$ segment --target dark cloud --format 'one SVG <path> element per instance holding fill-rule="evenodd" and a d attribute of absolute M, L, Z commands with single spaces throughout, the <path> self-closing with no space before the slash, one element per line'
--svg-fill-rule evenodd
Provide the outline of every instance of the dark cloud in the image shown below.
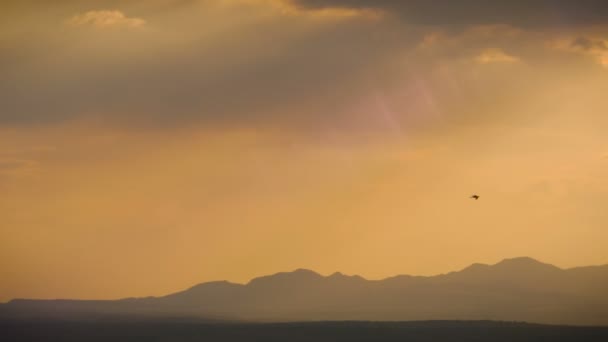
<path fill-rule="evenodd" d="M 572 47 L 581 49 L 585 51 L 604 50 L 608 50 L 608 47 L 604 41 L 600 40 L 596 40 L 581 36 L 581 37 L 576 38 L 572 43 Z"/>
<path fill-rule="evenodd" d="M 12 30 L 0 30 L 0 104 L 0 124 L 42 124 L 89 117 L 113 123 L 133 123 L 145 125 L 188 125 L 194 123 L 261 125 L 289 123 L 291 127 L 350 119 L 358 109 L 361 116 L 378 111 L 366 98 L 378 98 L 377 94 L 395 93 L 385 100 L 400 103 L 395 117 L 437 111 L 443 106 L 445 112 L 464 111 L 483 100 L 492 105 L 497 101 L 493 86 L 505 87 L 517 80 L 505 81 L 502 68 L 485 70 L 488 80 L 472 79 L 469 62 L 485 51 L 494 54 L 483 58 L 487 62 L 524 60 L 538 53 L 539 40 L 525 37 L 531 31 L 498 23 L 515 24 L 523 19 L 529 24 L 547 23 L 543 10 L 553 14 L 571 11 L 571 16 L 555 23 L 578 22 L 585 16 L 592 22 L 605 13 L 603 2 L 593 2 L 595 11 L 588 11 L 592 2 L 575 2 L 537 1 L 533 5 L 520 1 L 485 4 L 477 1 L 443 2 L 401 1 L 327 1 L 297 0 L 297 5 L 313 9 L 331 6 L 362 8 L 380 8 L 399 15 L 370 19 L 356 16 L 338 20 L 309 18 L 305 14 L 285 15 L 270 2 L 236 2 L 192 1 L 153 0 L 149 2 L 127 1 L 62 1 L 63 6 L 29 0 L 13 7 L 15 20 L 5 25 Z M 104 9 L 112 11 L 112 18 L 145 22 L 134 30 L 112 30 L 106 25 L 65 25 L 76 16 Z M 442 33 L 434 40 L 425 36 L 432 31 L 410 24 L 471 25 L 489 22 L 495 25 Z M 429 73 L 435 58 L 459 62 Z M 599 43 L 580 39 L 575 44 L 587 45 Z M 459 94 L 474 94 L 475 102 Z M 364 111 L 356 108 L 360 104 L 369 106 Z M 455 101 L 462 109 L 453 109 Z"/>
<path fill-rule="evenodd" d="M 342 7 L 357 8 L 372 8 L 383 9 L 402 18 L 411 24 L 450 26 L 463 26 L 481 24 L 507 24 L 525 27 L 554 26 L 560 27 L 567 26 L 587 25 L 608 23 L 608 2 L 601 0 L 581 0 L 577 1 L 565 0 L 501 0 L 497 1 L 477 0 L 437 0 L 433 1 L 423 0 L 292 0 L 299 6 L 310 8 Z"/>
<path fill-rule="evenodd" d="M 314 30 L 302 33 L 298 26 L 308 23 L 284 23 L 280 17 L 270 22 L 262 22 L 249 28 L 245 26 L 212 42 L 204 37 L 190 37 L 186 42 L 164 41 L 153 32 L 95 31 L 61 32 L 75 37 L 45 39 L 43 52 L 34 46 L 24 47 L 41 55 L 25 52 L 26 59 L 13 58 L 0 83 L 0 100 L 3 104 L 0 122 L 13 124 L 58 122 L 86 116 L 114 122 L 134 122 L 148 124 L 179 124 L 195 122 L 237 122 L 249 124 L 271 117 L 276 122 L 285 121 L 310 120 L 337 115 L 336 108 L 366 83 L 360 81 L 381 68 L 387 58 L 391 58 L 392 42 L 376 36 L 369 23 L 343 23 L 328 30 Z M 191 20 L 190 27 L 180 28 L 188 36 L 187 29 L 195 31 L 205 29 Z M 399 44 L 408 44 L 406 35 L 399 37 Z M 296 115 L 297 111 L 308 111 L 308 115 Z M 155 37 L 147 42 L 150 35 Z"/>

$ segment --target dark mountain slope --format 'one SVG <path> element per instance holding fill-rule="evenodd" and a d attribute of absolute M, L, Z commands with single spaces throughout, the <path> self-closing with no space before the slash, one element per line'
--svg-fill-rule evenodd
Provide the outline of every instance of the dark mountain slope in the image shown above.
<path fill-rule="evenodd" d="M 431 277 L 396 276 L 382 280 L 366 280 L 358 276 L 348 276 L 338 273 L 325 277 L 312 271 L 302 269 L 256 278 L 244 285 L 225 282 L 213 282 L 200 284 L 184 291 L 161 297 L 135 298 L 112 301 L 36 300 L 16 300 L 0 305 L 0 314 L 10 317 L 40 316 L 65 318 L 107 316 L 116 315 L 146 317 L 188 317 L 225 318 L 258 321 L 360 320 L 487 320 L 520 321 L 563 324 L 608 325 L 608 266 L 598 266 L 563 269 L 528 258 L 506 259 L 494 265 L 474 264 L 460 271 Z"/>

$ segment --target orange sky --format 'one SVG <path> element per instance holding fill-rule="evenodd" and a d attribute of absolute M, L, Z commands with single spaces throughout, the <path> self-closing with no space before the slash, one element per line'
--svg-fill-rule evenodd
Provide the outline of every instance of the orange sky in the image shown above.
<path fill-rule="evenodd" d="M 324 274 L 339 271 L 374 279 L 402 273 L 430 275 L 460 269 L 474 262 L 492 263 L 508 257 L 527 255 L 563 267 L 608 263 L 608 143 L 605 93 L 608 89 L 608 23 L 592 21 L 546 24 L 503 18 L 460 18 L 463 22 L 413 22 L 402 16 L 399 6 L 327 7 L 307 6 L 307 1 L 102 1 L 78 2 L 66 0 L 52 4 L 34 1 L 8 2 L 0 23 L 0 91 L 0 243 L 0 302 L 16 298 L 112 298 L 166 294 L 205 281 L 222 279 L 244 282 L 255 276 L 306 267 Z M 482 196 L 478 202 L 467 199 L 473 192 Z"/>

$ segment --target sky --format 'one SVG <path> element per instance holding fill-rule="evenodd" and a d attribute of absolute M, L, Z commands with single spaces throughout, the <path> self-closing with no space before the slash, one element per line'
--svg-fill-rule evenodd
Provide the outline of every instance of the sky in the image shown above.
<path fill-rule="evenodd" d="M 16 298 L 81 298 L 104 299 L 168 294 L 208 280 L 246 281 L 257 276 L 306 267 L 326 275 L 337 271 L 376 280 L 398 274 L 433 275 L 461 269 L 474 262 L 493 263 L 509 257 L 529 256 L 564 268 L 608 263 L 608 133 L 608 4 L 597 0 L 482 1 L 246 0 L 56 0 L 7 0 L 0 7 L 0 302 Z"/>

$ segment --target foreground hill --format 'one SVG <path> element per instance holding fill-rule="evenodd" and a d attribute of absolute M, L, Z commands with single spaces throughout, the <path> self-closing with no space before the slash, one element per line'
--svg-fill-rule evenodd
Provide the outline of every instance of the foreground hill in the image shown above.
<path fill-rule="evenodd" d="M 111 301 L 50 300 L 31 300 L 19 299 L 0 305 L 0 315 L 11 318 L 21 317 L 98 319 L 105 317 L 193 317 L 216 320 L 282 321 L 360 320 L 383 321 L 427 320 L 478 320 L 521 321 L 556 324 L 595 325 L 608 325 L 608 265 L 563 269 L 528 258 L 506 259 L 494 265 L 474 264 L 460 271 L 431 277 L 398 276 L 381 280 L 367 280 L 358 276 L 349 276 L 337 273 L 324 277 L 312 271 L 302 269 L 253 279 L 247 284 L 237 284 L 226 282 L 212 282 L 200 284 L 184 291 L 161 297 L 133 298 Z"/>

